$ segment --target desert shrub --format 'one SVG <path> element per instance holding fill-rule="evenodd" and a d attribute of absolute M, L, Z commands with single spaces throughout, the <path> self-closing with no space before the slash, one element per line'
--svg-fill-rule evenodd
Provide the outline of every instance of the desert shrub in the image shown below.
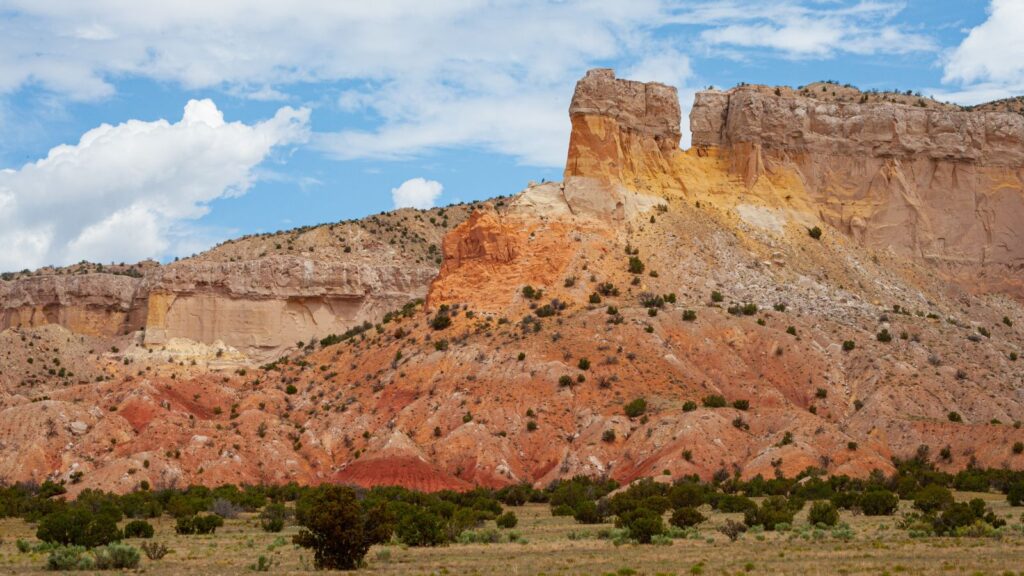
<path fill-rule="evenodd" d="M 695 508 L 691 507 L 682 507 L 674 510 L 670 520 L 670 524 L 679 528 L 687 528 L 695 526 L 705 521 L 706 517 Z"/>
<path fill-rule="evenodd" d="M 132 546 L 125 544 L 117 543 L 113 543 L 106 546 L 98 548 L 94 550 L 95 562 L 95 568 L 101 570 L 120 570 L 137 568 L 140 560 L 140 555 L 139 550 Z"/>
<path fill-rule="evenodd" d="M 261 528 L 267 532 L 279 532 L 284 528 L 287 517 L 287 509 L 283 503 L 271 503 L 264 507 L 259 516 Z"/>
<path fill-rule="evenodd" d="M 728 519 L 724 525 L 719 527 L 718 530 L 725 535 L 732 541 L 736 541 L 743 533 L 747 531 L 747 526 L 744 524 L 731 519 Z"/>
<path fill-rule="evenodd" d="M 709 395 L 704 397 L 702 401 L 703 405 L 708 408 L 721 408 L 726 407 L 727 403 L 724 397 L 720 395 Z"/>
<path fill-rule="evenodd" d="M 53 550 L 48 557 L 46 566 L 47 570 L 60 571 L 85 570 L 90 570 L 95 567 L 93 558 L 86 553 L 86 548 L 81 546 L 62 546 Z"/>
<path fill-rule="evenodd" d="M 745 512 L 752 509 L 756 509 L 757 505 L 754 501 L 747 497 L 733 494 L 714 494 L 711 500 L 711 503 L 713 508 L 722 512 L 729 513 Z"/>
<path fill-rule="evenodd" d="M 896 494 L 888 490 L 880 489 L 876 489 L 865 492 L 860 496 L 858 504 L 862 512 L 867 516 L 887 516 L 895 513 L 898 506 L 898 498 Z"/>
<path fill-rule="evenodd" d="M 1011 506 L 1020 506 L 1024 505 L 1024 480 L 1018 480 L 1009 486 L 1007 490 L 1007 500 Z"/>
<path fill-rule="evenodd" d="M 698 407 L 695 401 L 689 400 L 684 402 L 682 409 L 685 412 L 690 412 L 695 411 Z"/>
<path fill-rule="evenodd" d="M 946 508 L 954 502 L 954 498 L 952 493 L 948 488 L 938 485 L 933 484 L 925 487 L 915 493 L 913 507 L 926 513 L 936 512 Z"/>
<path fill-rule="evenodd" d="M 409 546 L 419 547 L 436 546 L 444 543 L 443 520 L 437 515 L 427 510 L 415 508 L 400 516 L 395 526 L 395 536 L 401 542 Z"/>
<path fill-rule="evenodd" d="M 43 517 L 38 524 L 36 536 L 41 541 L 65 545 L 82 546 L 89 548 L 103 545 L 122 539 L 122 534 L 117 525 L 117 517 L 110 513 L 96 513 L 82 506 L 74 505 L 51 513 Z"/>
<path fill-rule="evenodd" d="M 224 521 L 220 516 L 213 514 L 205 515 L 183 516 L 177 519 L 175 529 L 176 533 L 180 535 L 205 534 L 213 534 L 219 526 L 223 526 Z"/>
<path fill-rule="evenodd" d="M 508 529 L 514 528 L 518 523 L 518 519 L 514 512 L 509 511 L 502 514 L 496 520 L 496 524 L 499 528 Z"/>
<path fill-rule="evenodd" d="M 749 527 L 757 525 L 761 526 L 766 530 L 774 530 L 777 524 L 792 524 L 795 511 L 792 503 L 782 496 L 771 496 L 764 500 L 761 505 L 755 508 L 748 508 L 744 513 L 744 523 Z"/>
<path fill-rule="evenodd" d="M 720 303 L 724 300 L 724 296 L 719 292 L 714 290 L 711 294 L 711 298 L 712 302 L 719 303 Z"/>
<path fill-rule="evenodd" d="M 211 512 L 225 519 L 230 519 L 235 518 L 243 511 L 242 507 L 224 498 L 218 498 L 213 501 L 210 507 Z"/>
<path fill-rule="evenodd" d="M 856 345 L 854 341 L 852 340 L 845 340 L 842 345 L 842 349 L 845 351 L 851 351 L 855 349 Z"/>
<path fill-rule="evenodd" d="M 133 520 L 125 525 L 123 529 L 123 534 L 125 538 L 152 538 L 155 532 L 153 527 L 150 523 L 143 520 Z"/>
<path fill-rule="evenodd" d="M 647 407 L 647 403 L 645 399 L 641 397 L 633 400 L 624 406 L 624 412 L 628 417 L 633 418 L 643 415 Z"/>
<path fill-rule="evenodd" d="M 645 268 L 644 264 L 640 258 L 636 256 L 629 256 L 628 268 L 629 272 L 633 274 L 642 274 Z"/>
<path fill-rule="evenodd" d="M 695 321 L 697 319 L 697 315 L 696 311 L 687 309 L 682 312 L 682 318 L 684 321 L 691 322 Z"/>
<path fill-rule="evenodd" d="M 892 336 L 888 329 L 883 329 L 876 334 L 876 339 L 880 342 L 887 343 L 892 341 Z"/>
<path fill-rule="evenodd" d="M 694 508 L 699 507 L 707 501 L 705 490 L 699 483 L 686 481 L 676 484 L 670 488 L 667 495 L 671 504 L 675 508 L 683 508 L 687 507 Z"/>
<path fill-rule="evenodd" d="M 577 505 L 572 515 L 576 522 L 583 524 L 598 524 L 604 522 L 605 518 L 601 511 L 595 502 L 587 500 Z"/>
<path fill-rule="evenodd" d="M 639 507 L 626 512 L 616 518 L 616 527 L 628 529 L 630 536 L 638 542 L 643 544 L 651 542 L 653 536 L 663 534 L 665 529 L 661 514 L 643 507 Z"/>
<path fill-rule="evenodd" d="M 296 520 L 303 527 L 293 540 L 299 546 L 313 549 L 315 566 L 319 569 L 354 569 L 358 567 L 371 545 L 387 541 L 391 537 L 392 526 L 383 509 L 378 506 L 365 511 L 351 488 L 334 485 L 322 485 L 306 492 L 299 500 L 296 506 Z"/>
<path fill-rule="evenodd" d="M 948 420 L 955 423 L 962 423 L 963 419 L 959 413 L 955 411 L 950 411 L 947 416 Z"/>
<path fill-rule="evenodd" d="M 154 542 L 145 542 L 139 546 L 146 555 L 149 560 L 160 560 L 170 551 L 166 545 Z"/>
<path fill-rule="evenodd" d="M 608 429 L 603 432 L 601 438 L 603 442 L 610 443 L 615 442 L 616 438 L 616 432 L 612 429 Z"/>
<path fill-rule="evenodd" d="M 819 226 L 815 226 L 808 229 L 808 233 L 811 238 L 816 239 L 820 239 L 822 232 Z"/>
<path fill-rule="evenodd" d="M 748 400 L 742 399 L 741 400 L 737 400 L 733 402 L 733 408 L 739 410 L 744 411 L 748 410 L 750 405 Z"/>
<path fill-rule="evenodd" d="M 812 525 L 823 524 L 827 526 L 835 526 L 839 518 L 839 514 L 835 505 L 828 501 L 817 501 L 811 507 L 808 513 L 808 520 Z"/>

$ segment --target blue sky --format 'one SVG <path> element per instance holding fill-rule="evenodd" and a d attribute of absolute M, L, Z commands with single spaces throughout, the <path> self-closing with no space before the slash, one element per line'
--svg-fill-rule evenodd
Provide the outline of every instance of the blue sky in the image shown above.
<path fill-rule="evenodd" d="M 694 91 L 707 86 L 730 87 L 739 82 L 798 85 L 828 78 L 866 88 L 915 90 L 965 104 L 1024 93 L 1024 43 L 1017 41 L 1024 22 L 1024 0 L 780 0 L 687 1 L 683 0 L 499 1 L 469 0 L 342 2 L 248 0 L 172 0 L 148 6 L 129 0 L 0 0 L 0 241 L 0 270 L 91 260 L 107 262 L 185 256 L 232 236 L 359 217 L 395 207 L 395 188 L 403 204 L 429 206 L 516 193 L 530 180 L 560 179 L 569 129 L 567 109 L 575 81 L 590 67 L 611 66 L 623 77 L 676 84 L 686 114 Z"/>

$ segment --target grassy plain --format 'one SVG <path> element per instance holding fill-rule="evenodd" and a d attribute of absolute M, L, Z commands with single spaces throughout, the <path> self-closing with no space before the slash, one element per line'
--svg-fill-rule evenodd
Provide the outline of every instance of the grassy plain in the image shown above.
<path fill-rule="evenodd" d="M 853 535 L 808 527 L 805 507 L 787 533 L 747 533 L 734 543 L 715 529 L 729 518 L 742 519 L 740 514 L 723 514 L 702 510 L 710 519 L 698 527 L 700 532 L 664 545 L 620 544 L 597 536 L 612 525 L 583 526 L 566 517 L 552 517 L 546 505 L 530 505 L 513 509 L 519 517 L 518 541 L 495 544 L 455 544 L 434 548 L 411 548 L 396 544 L 372 547 L 366 558 L 366 567 L 355 574 L 394 575 L 567 575 L 806 574 L 837 575 L 874 574 L 1024 575 L 1024 533 L 1021 526 L 1021 509 L 1011 508 L 1000 494 L 958 494 L 957 499 L 984 497 L 1009 524 L 999 538 L 911 538 L 906 531 L 895 527 L 899 517 L 867 517 L 843 512 L 840 519 L 851 527 Z M 155 541 L 164 543 L 174 551 L 158 562 L 143 557 L 138 572 L 156 576 L 250 574 L 260 555 L 272 561 L 271 574 L 313 574 L 311 553 L 290 544 L 297 527 L 291 525 L 279 534 L 263 533 L 252 515 L 229 520 L 212 536 L 177 536 L 171 518 L 155 520 Z M 16 539 L 34 541 L 34 527 L 18 519 L 1 520 L 0 574 L 54 574 L 43 570 L 47 553 L 20 553 L 16 546 Z M 900 513 L 910 510 L 910 501 L 900 503 Z M 142 540 L 127 540 L 137 546 Z"/>

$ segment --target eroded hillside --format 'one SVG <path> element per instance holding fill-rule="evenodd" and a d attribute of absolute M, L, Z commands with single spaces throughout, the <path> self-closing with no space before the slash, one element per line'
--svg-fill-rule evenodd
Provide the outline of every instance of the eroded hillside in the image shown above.
<path fill-rule="evenodd" d="M 409 281 L 357 282 L 364 300 L 347 315 L 323 311 L 335 337 L 282 331 L 281 356 L 259 367 L 242 366 L 246 351 L 215 325 L 200 330 L 204 344 L 155 344 L 152 328 L 175 323 L 154 321 L 154 290 L 149 290 L 144 345 L 94 354 L 101 378 L 25 383 L 31 370 L 4 385 L 0 477 L 9 480 L 82 477 L 72 486 L 130 490 L 146 479 L 153 487 L 228 482 L 315 482 L 396 483 L 423 489 L 528 481 L 541 484 L 575 474 L 606 475 L 625 482 L 641 476 L 794 474 L 810 466 L 861 477 L 927 445 L 943 467 L 1024 467 L 1011 445 L 1024 439 L 1023 360 L 1020 248 L 1013 216 L 1024 201 L 1020 180 L 1023 124 L 1004 113 L 976 113 L 899 103 L 839 102 L 752 86 L 699 95 L 693 114 L 694 149 L 679 151 L 679 109 L 673 88 L 616 79 L 610 70 L 595 70 L 579 82 L 570 110 L 573 127 L 564 182 L 533 185 L 514 197 L 444 212 L 397 212 L 373 229 L 366 221 L 226 244 L 197 259 L 161 268 L 158 286 L 171 287 L 169 300 L 193 302 L 197 311 L 229 310 L 219 299 L 203 306 L 200 287 L 227 285 L 231 319 L 265 331 L 263 302 L 283 300 L 259 286 L 282 285 L 281 278 L 260 276 L 260 266 L 290 262 L 284 285 L 297 298 L 340 293 L 336 279 L 358 266 L 389 267 Z"/>

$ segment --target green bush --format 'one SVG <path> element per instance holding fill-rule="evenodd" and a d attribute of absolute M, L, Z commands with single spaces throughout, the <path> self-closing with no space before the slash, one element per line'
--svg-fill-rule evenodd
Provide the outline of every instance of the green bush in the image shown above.
<path fill-rule="evenodd" d="M 689 400 L 684 402 L 682 409 L 685 412 L 690 412 L 695 411 L 698 407 L 695 401 Z"/>
<path fill-rule="evenodd" d="M 839 518 L 839 514 L 835 505 L 828 501 L 817 501 L 811 507 L 808 513 L 808 520 L 811 525 L 823 524 L 827 526 L 835 526 Z"/>
<path fill-rule="evenodd" d="M 663 534 L 665 529 L 661 514 L 643 507 L 640 507 L 635 509 L 625 512 L 616 519 L 616 527 L 628 529 L 631 538 L 642 544 L 651 543 L 652 537 Z"/>
<path fill-rule="evenodd" d="M 706 517 L 695 508 L 691 507 L 680 507 L 675 509 L 670 519 L 670 524 L 679 528 L 687 528 L 695 526 L 705 521 Z"/>
<path fill-rule="evenodd" d="M 123 529 L 124 538 L 152 538 L 154 535 L 154 529 L 151 524 L 143 520 L 134 520 L 127 523 Z"/>
<path fill-rule="evenodd" d="M 630 273 L 635 274 L 642 274 L 645 268 L 644 264 L 639 257 L 635 256 L 630 256 L 628 265 L 628 269 Z"/>
<path fill-rule="evenodd" d="M 319 569 L 338 569 L 349 570 L 358 568 L 370 546 L 390 539 L 392 526 L 382 508 L 364 510 L 352 488 L 327 484 L 309 490 L 299 500 L 296 506 L 297 523 L 303 527 L 293 540 L 299 546 L 313 549 L 315 566 Z"/>
<path fill-rule="evenodd" d="M 280 503 L 271 503 L 264 507 L 259 516 L 262 530 L 269 532 L 280 532 L 284 528 L 287 517 L 287 510 L 284 504 Z"/>
<path fill-rule="evenodd" d="M 918 491 L 914 496 L 914 507 L 919 510 L 926 513 L 936 512 L 944 509 L 955 502 L 952 492 L 948 488 L 938 485 L 933 484 L 925 487 Z"/>
<path fill-rule="evenodd" d="M 709 395 L 704 397 L 702 401 L 703 405 L 708 408 L 721 408 L 726 407 L 727 403 L 724 397 L 720 395 Z"/>
<path fill-rule="evenodd" d="M 687 310 L 682 311 L 682 318 L 684 321 L 691 322 L 695 321 L 697 318 L 697 313 L 693 310 Z"/>
<path fill-rule="evenodd" d="M 816 240 L 820 238 L 822 234 L 822 230 L 817 226 L 808 229 L 808 233 L 810 237 Z"/>
<path fill-rule="evenodd" d="M 633 418 L 639 417 L 645 413 L 647 407 L 647 403 L 645 399 L 641 397 L 633 400 L 624 406 L 624 412 L 628 417 Z"/>
<path fill-rule="evenodd" d="M 842 345 L 842 350 L 847 351 L 851 351 L 855 349 L 856 345 L 854 341 L 852 340 L 845 340 Z"/>
<path fill-rule="evenodd" d="M 514 528 L 518 523 L 518 519 L 514 512 L 509 511 L 502 514 L 496 520 L 496 524 L 499 528 L 508 529 Z"/>
<path fill-rule="evenodd" d="M 862 512 L 867 516 L 887 516 L 895 513 L 898 506 L 898 499 L 897 495 L 890 491 L 882 489 L 877 489 L 863 493 L 859 499 L 859 506 Z"/>
<path fill-rule="evenodd" d="M 113 543 L 101 548 L 94 549 L 95 563 L 95 568 L 101 570 L 120 570 L 137 568 L 140 560 L 140 555 L 139 550 L 132 546 L 125 544 L 117 543 Z"/>
<path fill-rule="evenodd" d="M 216 529 L 224 524 L 224 520 L 220 516 L 214 514 L 183 516 L 176 519 L 175 532 L 180 535 L 205 534 L 211 534 L 215 533 Z"/>
<path fill-rule="evenodd" d="M 108 512 L 97 513 L 82 506 L 69 506 L 45 516 L 39 521 L 36 535 L 38 539 L 47 542 L 65 545 L 83 546 L 89 548 L 103 545 L 122 539 L 122 534 L 117 525 L 118 516 Z"/>
<path fill-rule="evenodd" d="M 735 400 L 732 405 L 735 409 L 739 410 L 744 411 L 748 410 L 750 405 L 748 400 L 742 399 L 740 400 Z"/>
<path fill-rule="evenodd" d="M 409 546 L 418 547 L 437 546 L 444 543 L 443 520 L 437 515 L 429 511 L 421 509 L 413 509 L 400 517 L 395 527 L 395 536 L 401 542 Z"/>
<path fill-rule="evenodd" d="M 595 502 L 590 500 L 586 500 L 577 505 L 572 514 L 573 518 L 580 524 L 598 524 L 603 522 L 605 518 Z"/>
<path fill-rule="evenodd" d="M 747 509 L 744 514 L 744 523 L 749 527 L 760 525 L 766 530 L 774 530 L 777 524 L 792 524 L 795 512 L 793 504 L 782 496 L 771 496 L 764 500 L 759 507 Z"/>
<path fill-rule="evenodd" d="M 876 334 L 876 337 L 879 342 L 887 343 L 892 341 L 892 336 L 888 329 L 884 329 Z"/>

